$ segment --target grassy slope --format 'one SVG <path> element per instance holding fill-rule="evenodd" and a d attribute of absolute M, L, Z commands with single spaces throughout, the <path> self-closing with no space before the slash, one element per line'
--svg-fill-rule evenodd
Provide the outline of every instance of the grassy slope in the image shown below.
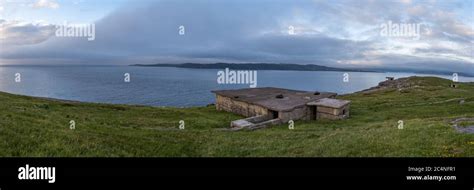
<path fill-rule="evenodd" d="M 339 121 L 296 121 L 295 130 L 290 130 L 284 125 L 263 130 L 231 132 L 219 130 L 227 127 L 231 121 L 241 117 L 228 113 L 214 111 L 214 107 L 189 108 L 183 109 L 64 102 L 0 93 L 0 156 L 474 156 L 474 134 L 459 134 L 448 123 L 454 117 L 474 117 L 474 84 L 461 84 L 459 88 L 449 88 L 450 81 L 440 78 L 411 78 L 419 87 L 402 90 L 390 89 L 369 94 L 357 93 L 341 97 L 352 101 L 351 118 Z M 186 121 L 186 130 L 177 130 L 178 122 L 182 119 Z M 466 98 L 466 102 L 461 105 L 456 101 L 446 101 L 454 98 Z M 72 119 L 76 121 L 76 130 L 70 130 L 68 122 Z M 404 120 L 404 130 L 397 129 L 397 120 Z"/>

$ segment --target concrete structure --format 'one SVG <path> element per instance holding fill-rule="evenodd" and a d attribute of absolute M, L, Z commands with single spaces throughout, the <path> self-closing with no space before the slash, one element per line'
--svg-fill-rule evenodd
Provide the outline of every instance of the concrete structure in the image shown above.
<path fill-rule="evenodd" d="M 338 119 L 349 117 L 349 101 L 333 99 L 337 94 L 328 92 L 310 92 L 268 87 L 266 88 L 255 88 L 231 90 L 225 90 L 213 91 L 216 95 L 216 109 L 230 112 L 242 115 L 248 118 L 231 122 L 231 127 L 244 128 L 248 128 L 252 129 L 264 127 L 268 125 L 285 123 L 291 120 L 315 120 L 319 118 Z M 317 100 L 324 100 L 323 102 Z"/>
<path fill-rule="evenodd" d="M 344 100 L 332 99 L 328 98 L 324 98 L 322 99 L 307 103 L 308 106 L 315 106 L 317 110 L 317 119 L 343 119 L 349 116 L 349 113 L 350 101 Z"/>

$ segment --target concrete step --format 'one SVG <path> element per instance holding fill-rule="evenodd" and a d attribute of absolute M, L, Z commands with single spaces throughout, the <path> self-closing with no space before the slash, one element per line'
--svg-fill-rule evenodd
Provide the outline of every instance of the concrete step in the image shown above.
<path fill-rule="evenodd" d="M 281 124 L 281 120 L 277 118 L 275 119 L 274 119 L 267 115 L 264 115 L 260 116 L 256 116 L 243 119 L 236 120 L 231 122 L 231 129 L 234 130 L 238 130 L 247 129 L 254 130 L 268 127 L 272 125 Z"/>

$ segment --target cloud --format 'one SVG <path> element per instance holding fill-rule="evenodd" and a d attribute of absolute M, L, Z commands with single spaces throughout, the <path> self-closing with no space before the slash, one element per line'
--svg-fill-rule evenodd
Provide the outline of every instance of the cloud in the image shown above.
<path fill-rule="evenodd" d="M 398 3 L 394 1 L 353 0 L 333 1 L 280 1 L 276 4 L 269 0 L 255 1 L 171 1 L 132 1 L 96 22 L 96 40 L 90 42 L 85 39 L 75 38 L 57 38 L 43 34 L 49 34 L 46 26 L 28 26 L 37 30 L 25 30 L 36 36 L 33 41 L 42 43 L 31 46 L 10 48 L 6 51 L 0 52 L 0 58 L 9 59 L 35 59 L 84 60 L 84 62 L 122 64 L 145 63 L 214 62 L 223 61 L 240 62 L 310 63 L 330 66 L 369 67 L 373 66 L 419 68 L 428 67 L 430 62 L 439 69 L 450 69 L 471 68 L 474 63 L 472 56 L 473 37 L 472 18 L 465 18 L 457 12 L 458 8 L 438 5 L 436 1 L 406 1 Z M 389 21 L 395 22 L 422 23 L 425 28 L 419 41 L 400 38 L 389 38 L 380 36 L 380 24 Z M 181 25 L 185 26 L 185 35 L 179 36 L 178 29 Z M 289 26 L 295 27 L 295 35 L 288 35 Z"/>
<path fill-rule="evenodd" d="M 401 3 L 406 4 L 411 4 L 412 2 L 412 0 L 400 0 Z"/>
<path fill-rule="evenodd" d="M 32 7 L 37 8 L 46 8 L 55 9 L 59 8 L 59 4 L 54 0 L 39 0 L 35 3 L 31 4 Z"/>
<path fill-rule="evenodd" d="M 12 21 L 0 20 L 0 43 L 5 46 L 15 45 L 27 45 L 38 44 L 43 42 L 47 40 L 54 35 L 55 29 L 53 25 L 42 23 L 27 23 L 19 21 Z"/>

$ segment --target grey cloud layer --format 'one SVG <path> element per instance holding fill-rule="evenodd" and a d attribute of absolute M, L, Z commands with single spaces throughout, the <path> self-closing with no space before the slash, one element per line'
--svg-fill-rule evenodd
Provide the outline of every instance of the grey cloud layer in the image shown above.
<path fill-rule="evenodd" d="M 23 23 L 15 21 L 11 22 L 4 20 L 0 20 L 0 34 L 1 32 L 0 40 L 3 45 L 7 46 L 12 45 L 25 45 L 38 44 L 43 42 L 47 40 L 54 35 L 54 30 L 55 30 L 54 26 L 47 24 L 43 24 Z"/>
<path fill-rule="evenodd" d="M 96 22 L 96 41 L 89 42 L 84 39 L 65 39 L 53 37 L 48 40 L 33 46 L 13 46 L 0 53 L 1 58 L 15 59 L 24 58 L 76 59 L 108 61 L 114 63 L 118 60 L 128 60 L 148 62 L 180 62 L 194 60 L 211 62 L 216 61 L 298 63 L 310 63 L 334 66 L 343 66 L 354 62 L 361 63 L 361 66 L 372 66 L 368 63 L 376 62 L 392 67 L 406 67 L 415 68 L 429 66 L 429 62 L 436 61 L 436 68 L 449 69 L 472 68 L 473 62 L 446 58 L 430 59 L 425 56 L 413 56 L 378 54 L 372 52 L 382 49 L 390 49 L 379 45 L 387 44 L 386 39 L 379 37 L 377 27 L 388 20 L 396 22 L 419 22 L 430 23 L 431 33 L 422 40 L 430 46 L 425 48 L 415 47 L 413 53 L 427 54 L 444 53 L 468 57 L 472 57 L 473 29 L 460 21 L 451 13 L 439 9 L 436 4 L 407 4 L 390 1 L 357 1 L 353 0 L 333 1 L 227 1 L 198 1 L 134 1 Z M 456 49 L 437 45 L 440 40 L 450 41 L 462 48 Z M 294 25 L 298 35 L 290 36 L 285 33 L 289 25 Z M 178 28 L 181 24 L 187 28 L 185 36 L 178 36 Z M 357 38 L 365 35 L 369 37 L 362 40 Z M 22 33 L 33 33 L 31 29 Z"/>

